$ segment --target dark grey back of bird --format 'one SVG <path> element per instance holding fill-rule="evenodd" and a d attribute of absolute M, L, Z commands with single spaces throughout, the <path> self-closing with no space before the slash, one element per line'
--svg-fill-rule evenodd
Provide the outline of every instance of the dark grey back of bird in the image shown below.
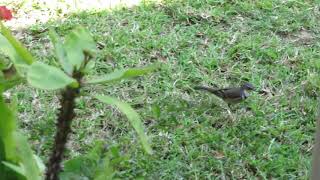
<path fill-rule="evenodd" d="M 244 99 L 248 97 L 247 96 L 244 89 L 240 87 L 236 88 L 228 88 L 218 89 L 202 86 L 197 86 L 193 88 L 197 90 L 204 90 L 214 94 L 215 95 L 221 98 L 227 102 L 230 103 L 234 103 L 239 102 Z"/>

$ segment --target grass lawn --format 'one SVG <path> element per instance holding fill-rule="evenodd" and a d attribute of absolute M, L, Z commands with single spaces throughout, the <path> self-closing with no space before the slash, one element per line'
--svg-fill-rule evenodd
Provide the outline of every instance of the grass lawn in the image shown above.
<path fill-rule="evenodd" d="M 141 115 L 154 151 L 152 156 L 146 155 L 137 139 L 135 132 L 124 115 L 114 108 L 106 106 L 92 99 L 78 98 L 77 117 L 73 124 L 74 132 L 68 145 L 67 157 L 71 157 L 87 152 L 94 144 L 95 140 L 104 140 L 109 146 L 118 146 L 127 159 L 116 166 L 116 178 L 135 179 L 141 177 L 148 179 L 307 179 L 309 175 L 311 151 L 314 143 L 315 119 L 320 80 L 318 75 L 320 71 L 320 7 L 318 1 L 292 1 L 270 0 L 259 1 L 221 0 L 183 0 L 179 1 L 165 1 L 155 4 L 149 3 L 131 8 L 118 8 L 112 11 L 90 11 L 67 15 L 63 21 L 59 20 L 34 25 L 21 32 L 15 31 L 30 50 L 42 61 L 54 64 L 47 28 L 54 26 L 61 37 L 65 35 L 75 26 L 81 24 L 87 27 L 93 35 L 96 41 L 104 45 L 96 60 L 95 69 L 90 75 L 107 73 L 117 69 L 129 67 L 138 67 L 161 61 L 165 66 L 156 73 L 110 86 L 96 86 L 84 89 L 83 93 L 93 94 L 97 93 L 111 95 L 130 103 Z M 56 112 L 58 108 L 58 93 L 37 90 L 24 86 L 20 86 L 10 93 L 18 95 L 20 126 L 28 136 L 35 150 L 41 157 L 46 158 L 51 149 L 54 132 Z M 244 102 L 232 107 L 232 119 L 228 113 L 224 104 L 211 94 L 192 90 L 198 84 L 223 87 L 240 84 L 244 81 L 248 81 L 266 93 L 262 94 L 254 93 Z"/>

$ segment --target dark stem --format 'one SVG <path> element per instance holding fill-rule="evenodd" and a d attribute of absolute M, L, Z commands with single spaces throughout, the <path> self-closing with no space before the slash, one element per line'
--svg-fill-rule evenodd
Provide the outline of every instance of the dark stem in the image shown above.
<path fill-rule="evenodd" d="M 61 170 L 61 164 L 63 157 L 63 155 L 68 138 L 68 135 L 72 132 L 71 127 L 72 120 L 75 116 L 74 108 L 75 106 L 75 100 L 79 94 L 80 87 L 76 88 L 67 87 L 62 93 L 62 97 L 60 99 L 60 107 L 56 127 L 56 132 L 54 141 L 53 150 L 49 159 L 47 166 L 46 175 L 45 180 L 57 180 L 59 179 L 58 175 Z M 73 78 L 75 78 L 80 84 L 83 74 L 79 72 L 73 74 Z"/>
<path fill-rule="evenodd" d="M 311 176 L 310 179 L 313 180 L 319 180 L 320 176 L 320 169 L 319 171 L 320 165 L 320 107 L 318 107 L 318 114 L 316 120 L 316 126 L 315 141 L 313 149 L 312 162 Z"/>

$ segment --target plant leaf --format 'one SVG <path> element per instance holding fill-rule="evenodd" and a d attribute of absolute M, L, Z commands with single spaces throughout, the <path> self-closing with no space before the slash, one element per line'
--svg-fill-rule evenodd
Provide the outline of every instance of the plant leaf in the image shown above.
<path fill-rule="evenodd" d="M 108 96 L 96 95 L 95 98 L 104 103 L 112 105 L 118 107 L 122 113 L 123 112 L 126 115 L 129 121 L 136 131 L 144 148 L 147 153 L 152 154 L 152 150 L 148 142 L 148 139 L 145 133 L 144 132 L 144 128 L 139 116 L 139 114 L 128 104 L 120 101 L 114 98 Z"/>
<path fill-rule="evenodd" d="M 25 81 L 25 79 L 20 77 L 18 74 L 16 69 L 14 65 L 9 66 L 11 67 L 7 67 L 5 68 L 0 70 L 0 89 L 2 89 L 2 91 L 5 91 Z"/>
<path fill-rule="evenodd" d="M 52 29 L 50 29 L 49 34 L 49 36 L 53 45 L 55 50 L 55 54 L 57 58 L 65 72 L 71 75 L 73 71 L 73 67 L 72 66 L 69 62 L 67 58 L 67 55 L 63 45 L 60 38 L 59 37 L 56 32 Z"/>
<path fill-rule="evenodd" d="M 0 89 L 0 144 L 0 171 L 1 179 L 18 179 L 19 175 L 19 173 L 15 173 L 13 169 L 4 164 L 8 163 L 12 164 L 18 162 L 19 158 L 16 153 L 15 150 L 15 140 L 12 134 L 15 131 L 16 127 L 15 115 L 13 111 L 10 109 L 13 107 L 9 107 L 2 96 L 2 92 Z"/>
<path fill-rule="evenodd" d="M 159 64 L 154 64 L 156 65 L 153 65 L 141 68 L 134 68 L 122 70 L 117 70 L 111 73 L 107 74 L 102 77 L 95 78 L 90 80 L 87 80 L 86 83 L 93 84 L 109 83 L 122 80 L 122 79 L 126 79 L 135 77 L 146 74 L 155 70 L 159 67 Z"/>
<path fill-rule="evenodd" d="M 19 84 L 23 82 L 25 81 L 20 77 L 18 76 L 15 76 L 9 79 L 5 79 L 2 73 L 0 71 L 0 89 L 3 91 L 5 91 L 13 87 L 14 87 Z"/>
<path fill-rule="evenodd" d="M 0 71 L 5 69 L 8 68 L 9 64 L 8 66 L 8 63 L 6 63 L 4 58 L 2 57 L 0 57 Z M 0 50 L 1 52 L 1 48 Z"/>
<path fill-rule="evenodd" d="M 115 173 L 114 172 L 113 166 L 111 165 L 110 161 L 110 157 L 107 156 L 103 158 L 99 165 L 99 169 L 98 167 L 95 175 L 94 180 L 112 180 Z"/>
<path fill-rule="evenodd" d="M 52 90 L 59 89 L 66 87 L 67 85 L 74 84 L 78 84 L 76 80 L 72 78 L 67 75 L 62 71 L 56 67 L 50 66 L 40 62 L 34 62 L 30 67 L 27 76 L 27 81 L 33 86 L 37 88 L 48 90 Z"/>
<path fill-rule="evenodd" d="M 42 175 L 43 174 L 44 174 L 46 166 L 45 168 L 45 165 L 40 157 L 35 154 L 33 154 L 34 159 L 37 165 L 37 166 L 39 169 Z"/>
<path fill-rule="evenodd" d="M 89 177 L 93 176 L 94 170 L 96 164 L 96 160 L 89 158 L 88 157 L 84 155 L 85 156 L 79 156 L 67 161 L 67 162 L 64 163 L 65 167 L 65 169 L 64 171 L 68 173 L 75 173 L 84 177 Z"/>
<path fill-rule="evenodd" d="M 25 176 L 28 178 L 26 179 L 35 180 L 41 180 L 41 173 L 36 161 L 34 158 L 33 153 L 31 149 L 25 136 L 17 132 L 14 134 L 16 141 L 16 154 L 18 155 L 22 165 L 25 171 Z"/>
<path fill-rule="evenodd" d="M 28 65 L 21 57 L 10 43 L 1 33 L 0 35 L 0 50 L 4 55 L 8 56 L 12 63 L 13 63 L 19 74 L 22 74 L 22 68 L 27 67 Z"/>
<path fill-rule="evenodd" d="M 12 135 L 13 131 L 15 131 L 16 127 L 16 123 L 15 116 L 14 112 L 11 110 L 5 102 L 4 98 L 2 96 L 2 91 L 0 91 L 0 137 L 2 140 L 4 144 L 5 150 L 4 148 L 6 160 L 15 161 L 15 162 L 18 160 L 16 155 L 15 152 L 15 141 L 13 136 Z"/>
<path fill-rule="evenodd" d="M 88 31 L 84 28 L 80 26 L 72 31 L 66 38 L 65 45 L 65 47 L 69 63 L 78 69 L 81 67 L 84 61 L 84 53 L 88 53 L 88 54 L 92 55 L 97 52 L 96 45 L 96 44 Z"/>
<path fill-rule="evenodd" d="M 102 160 L 101 157 L 104 153 L 103 151 L 104 145 L 103 147 L 103 142 L 99 141 L 94 143 L 95 144 L 94 148 L 92 148 L 88 154 L 83 154 L 68 160 L 64 162 L 64 171 L 59 174 L 59 176 L 61 180 L 77 179 L 94 179 L 91 177 L 94 177 L 96 172 L 99 167 L 100 161 Z"/>
<path fill-rule="evenodd" d="M 25 176 L 25 170 L 21 167 L 16 165 L 9 162 L 7 162 L 3 161 L 2 163 L 9 168 L 13 170 L 21 175 Z"/>
<path fill-rule="evenodd" d="M 62 180 L 89 180 L 91 179 L 85 176 L 83 176 L 77 173 L 69 172 L 61 172 L 59 175 L 59 179 Z"/>
<path fill-rule="evenodd" d="M 9 108 L 7 104 L 4 101 L 3 97 L 1 95 L 0 100 L 0 140 L 3 142 L 5 155 L 5 165 L 15 171 L 19 173 L 23 173 L 27 179 L 41 180 L 41 173 L 38 168 L 37 164 L 34 158 L 33 153 L 27 141 L 26 137 L 17 132 L 16 131 L 16 117 L 14 111 L 15 109 L 11 107 Z"/>
<path fill-rule="evenodd" d="M 17 40 L 15 38 L 11 33 L 9 29 L 7 28 L 0 22 L 1 30 L 2 35 L 8 40 L 17 53 L 22 59 L 25 63 L 30 65 L 31 64 L 34 62 L 34 59 L 29 51 Z"/>

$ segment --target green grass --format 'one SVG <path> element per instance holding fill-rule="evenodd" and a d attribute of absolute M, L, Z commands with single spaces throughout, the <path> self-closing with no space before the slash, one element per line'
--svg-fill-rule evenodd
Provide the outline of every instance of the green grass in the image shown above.
<path fill-rule="evenodd" d="M 309 175 L 311 150 L 313 145 L 319 81 L 317 76 L 319 69 L 320 46 L 319 41 L 319 5 L 314 1 L 291 1 L 269 0 L 262 1 L 186 0 L 142 5 L 131 9 L 120 8 L 113 11 L 97 12 L 85 12 L 69 16 L 64 22 L 58 21 L 35 25 L 28 29 L 23 41 L 39 59 L 52 63 L 53 54 L 48 48 L 48 33 L 40 30 L 53 26 L 57 27 L 57 32 L 63 36 L 76 25 L 81 24 L 87 27 L 92 33 L 96 41 L 104 43 L 105 47 L 99 54 L 96 60 L 95 71 L 90 75 L 103 74 L 118 68 L 137 67 L 160 61 L 165 64 L 161 71 L 151 75 L 109 86 L 97 86 L 84 89 L 84 93 L 92 94 L 99 93 L 115 96 L 132 104 L 141 115 L 152 143 L 154 154 L 150 157 L 144 153 L 131 126 L 120 112 L 88 98 L 78 98 L 77 117 L 73 124 L 74 132 L 69 143 L 68 158 L 83 153 L 93 146 L 96 139 L 103 139 L 107 144 L 120 146 L 122 154 L 128 155 L 129 160 L 118 165 L 116 177 L 134 179 L 140 177 L 151 179 L 266 179 L 274 178 L 285 179 L 307 179 Z M 20 125 L 27 134 L 35 149 L 44 159 L 50 151 L 53 139 L 55 114 L 58 106 L 57 93 L 45 92 L 21 86 L 11 93 L 17 94 L 20 102 L 19 109 Z M 232 111 L 234 119 L 230 119 L 229 115 L 218 100 L 209 94 L 193 91 L 192 87 L 200 84 L 226 86 L 239 84 L 244 81 L 249 81 L 262 90 L 267 91 L 266 95 L 254 93 L 247 101 L 233 107 Z"/>

